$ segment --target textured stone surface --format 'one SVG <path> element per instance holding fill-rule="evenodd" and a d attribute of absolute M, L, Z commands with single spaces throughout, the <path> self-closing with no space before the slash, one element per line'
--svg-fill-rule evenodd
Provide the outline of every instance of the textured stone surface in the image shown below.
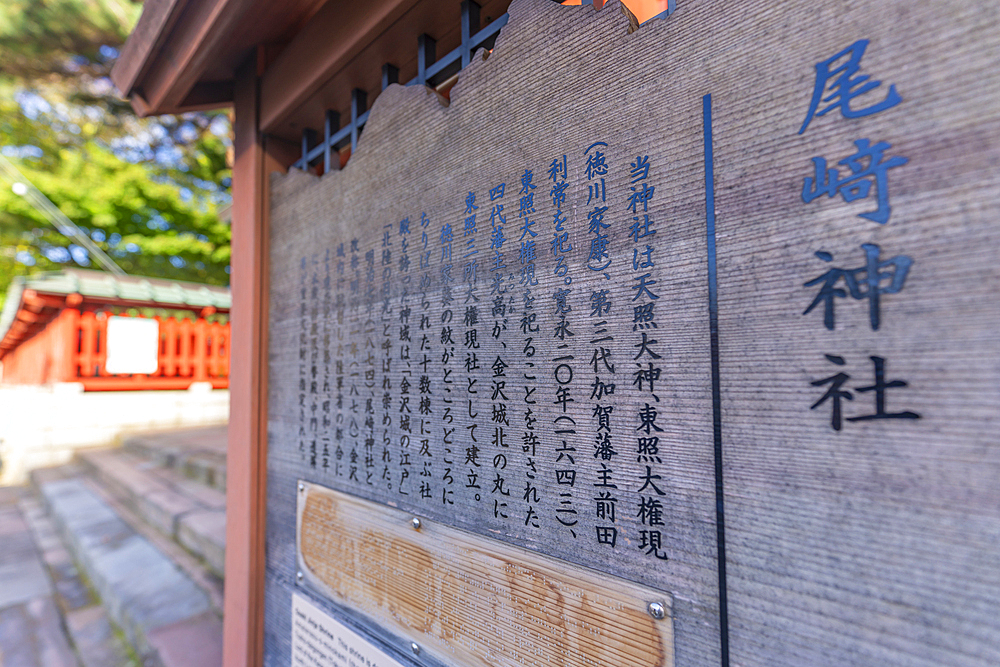
<path fill-rule="evenodd" d="M 167 626 L 158 629 L 150 634 L 150 642 L 157 650 L 164 667 L 219 667 L 222 663 L 222 644 L 220 640 L 222 633 L 222 623 L 215 613 L 208 613 Z"/>
<path fill-rule="evenodd" d="M 66 614 L 66 623 L 78 655 L 84 667 L 127 667 L 135 664 L 128 647 L 123 638 L 115 633 L 105 609 L 95 605 Z"/>
<path fill-rule="evenodd" d="M 41 490 L 50 511 L 78 561 L 101 596 L 102 601 L 115 622 L 122 627 L 132 644 L 145 654 L 156 651 L 147 638 L 152 631 L 202 614 L 210 608 L 207 596 L 163 554 L 121 520 L 82 480 L 69 479 L 42 484 Z"/>
<path fill-rule="evenodd" d="M 226 426 L 176 430 L 136 434 L 124 439 L 123 447 L 127 450 L 149 459 L 157 461 L 162 466 L 173 469 L 198 481 L 221 491 L 225 491 L 227 431 Z"/>
<path fill-rule="evenodd" d="M 75 667 L 77 663 L 61 624 L 61 619 L 54 591 L 43 561 L 40 546 L 33 537 L 30 522 L 21 512 L 27 493 L 19 489 L 0 489 L 0 665 L 7 667 Z M 51 550 L 56 547 L 49 542 L 45 545 Z"/>
<path fill-rule="evenodd" d="M 166 447 L 176 446 L 181 439 L 169 440 L 162 434 L 151 442 L 150 449 L 105 450 L 89 452 L 81 456 L 116 497 L 146 522 L 205 562 L 214 575 L 223 577 L 225 555 L 225 496 L 223 492 L 183 476 L 175 467 L 162 468 L 157 463 L 165 461 L 164 457 L 155 454 L 156 443 L 166 443 Z M 140 452 L 151 458 L 139 458 Z"/>

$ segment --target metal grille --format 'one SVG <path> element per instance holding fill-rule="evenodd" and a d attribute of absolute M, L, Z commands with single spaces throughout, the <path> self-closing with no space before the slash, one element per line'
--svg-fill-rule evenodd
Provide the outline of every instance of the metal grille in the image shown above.
<path fill-rule="evenodd" d="M 461 4 L 461 44 L 442 58 L 436 60 L 436 41 L 426 33 L 418 37 L 418 74 L 404 85 L 432 85 L 445 80 L 468 65 L 475 50 L 481 48 L 491 48 L 499 31 L 508 21 L 508 14 L 504 14 L 484 28 L 473 34 L 472 29 L 480 25 L 480 6 L 471 0 L 464 0 Z M 367 95 L 364 90 L 354 89 L 351 96 L 350 122 L 340 128 L 340 114 L 333 111 L 326 111 L 322 141 L 315 130 L 307 129 L 302 132 L 302 157 L 292 165 L 300 169 L 306 169 L 322 161 L 324 172 L 339 169 L 340 165 L 338 150 L 349 143 L 352 151 L 356 150 L 358 138 L 368 118 Z M 396 66 L 387 63 L 382 66 L 382 91 L 394 83 L 398 83 L 399 70 Z"/>

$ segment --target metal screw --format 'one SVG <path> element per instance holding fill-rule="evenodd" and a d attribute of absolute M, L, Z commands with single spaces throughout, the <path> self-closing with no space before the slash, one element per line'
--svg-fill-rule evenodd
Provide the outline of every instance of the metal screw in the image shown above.
<path fill-rule="evenodd" d="M 304 492 L 305 488 L 305 484 L 301 482 L 298 485 L 298 489 L 300 492 Z"/>
<path fill-rule="evenodd" d="M 422 523 L 420 518 L 414 516 L 411 520 L 411 525 L 413 529 L 418 530 L 422 527 Z"/>
<path fill-rule="evenodd" d="M 663 604 L 659 602 L 653 602 L 648 605 L 648 612 L 654 619 L 661 620 L 665 618 L 665 608 Z"/>
<path fill-rule="evenodd" d="M 300 582 L 303 580 L 304 576 L 303 572 L 299 571 L 298 571 L 296 576 L 298 581 Z"/>
<path fill-rule="evenodd" d="M 413 653 L 419 655 L 421 650 L 419 645 L 415 642 L 411 642 L 410 647 Z"/>

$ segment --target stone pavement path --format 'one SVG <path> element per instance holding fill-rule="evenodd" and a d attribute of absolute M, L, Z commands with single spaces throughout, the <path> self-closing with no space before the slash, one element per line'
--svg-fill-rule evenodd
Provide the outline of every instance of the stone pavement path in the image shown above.
<path fill-rule="evenodd" d="M 3 488 L 0 492 L 0 664 L 4 667 L 46 667 L 77 666 L 77 661 L 63 628 L 52 585 L 30 529 L 18 506 L 23 492 L 17 489 Z"/>
<path fill-rule="evenodd" d="M 0 667 L 123 667 L 135 664 L 121 639 L 114 633 L 104 610 L 98 605 L 82 581 L 70 556 L 63 546 L 40 504 L 25 488 L 0 488 Z"/>

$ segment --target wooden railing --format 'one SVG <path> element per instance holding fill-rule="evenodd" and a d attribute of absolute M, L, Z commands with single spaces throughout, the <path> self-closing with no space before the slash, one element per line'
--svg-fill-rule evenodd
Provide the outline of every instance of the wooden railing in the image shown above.
<path fill-rule="evenodd" d="M 65 312 L 69 317 L 70 374 L 66 381 L 81 382 L 88 391 L 100 390 L 113 391 L 127 390 L 186 389 L 193 383 L 211 383 L 213 388 L 228 388 L 230 328 L 228 323 L 210 322 L 203 316 L 198 318 L 154 317 L 159 323 L 158 369 L 153 373 L 126 375 L 108 373 L 106 368 L 108 313 L 70 310 Z"/>

